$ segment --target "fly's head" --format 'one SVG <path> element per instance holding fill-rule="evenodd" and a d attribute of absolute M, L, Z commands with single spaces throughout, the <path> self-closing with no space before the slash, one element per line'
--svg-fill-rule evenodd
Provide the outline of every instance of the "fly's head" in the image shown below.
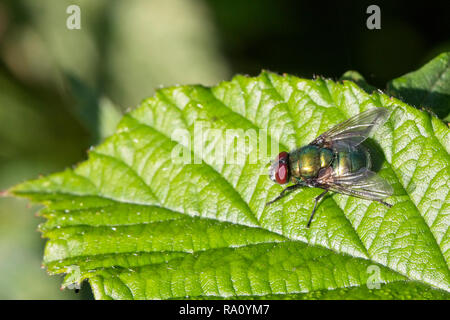
<path fill-rule="evenodd" d="M 271 180 L 281 185 L 288 183 L 289 179 L 289 162 L 288 164 L 289 154 L 286 152 L 281 152 L 277 157 L 272 163 L 269 169 L 269 176 Z"/>

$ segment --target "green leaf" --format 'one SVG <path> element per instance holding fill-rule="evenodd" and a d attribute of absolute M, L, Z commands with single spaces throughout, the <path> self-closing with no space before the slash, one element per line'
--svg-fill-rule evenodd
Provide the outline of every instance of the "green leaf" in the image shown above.
<path fill-rule="evenodd" d="M 340 77 L 340 80 L 347 80 L 355 82 L 358 86 L 365 90 L 369 94 L 376 90 L 377 89 L 373 86 L 367 83 L 364 77 L 358 72 L 353 70 L 350 70 L 346 72 Z"/>
<path fill-rule="evenodd" d="M 433 116 L 378 92 L 369 95 L 351 81 L 337 82 L 324 79 L 309 80 L 263 72 L 257 77 L 237 76 L 212 88 L 200 86 L 181 86 L 162 89 L 122 119 L 115 134 L 89 152 L 89 159 L 75 168 L 16 186 L 9 192 L 47 205 L 40 213 L 48 220 L 39 227 L 47 241 L 43 263 L 51 273 L 68 273 L 65 285 L 88 278 L 97 299 L 252 298 L 335 298 L 450 299 L 449 179 L 450 175 L 450 133 L 446 125 Z M 305 227 L 319 189 L 308 188 L 292 193 L 267 208 L 264 203 L 278 195 L 282 188 L 267 177 L 267 162 L 277 153 L 276 144 L 283 150 L 290 150 L 306 144 L 332 126 L 360 112 L 375 107 L 384 107 L 392 110 L 389 120 L 373 137 L 371 144 L 379 150 L 379 174 L 389 181 L 396 193 L 388 200 L 394 206 L 390 209 L 378 203 L 337 194 L 323 198 L 310 229 Z M 254 150 L 244 147 L 238 149 L 245 161 L 240 164 L 222 163 L 219 150 L 224 146 L 227 155 L 232 155 L 236 141 L 226 138 L 225 130 L 231 130 L 237 136 L 254 143 L 257 139 L 251 133 L 263 134 L 267 130 L 268 149 L 267 156 L 261 139 Z M 193 161 L 186 164 L 173 162 L 173 156 L 182 153 Z M 194 137 L 200 122 L 203 126 L 204 138 Z M 191 140 L 174 133 L 177 128 L 190 134 Z M 379 289 L 367 286 L 379 283 Z"/>
<path fill-rule="evenodd" d="M 419 107 L 429 108 L 441 118 L 450 122 L 450 52 L 441 54 L 419 69 L 395 79 L 388 83 L 388 93 L 394 96 L 409 104 Z"/>

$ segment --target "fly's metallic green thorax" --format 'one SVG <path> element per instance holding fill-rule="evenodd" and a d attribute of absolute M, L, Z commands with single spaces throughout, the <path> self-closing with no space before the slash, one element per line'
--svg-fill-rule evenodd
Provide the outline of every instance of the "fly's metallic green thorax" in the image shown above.
<path fill-rule="evenodd" d="M 310 179 L 315 177 L 319 174 L 320 169 L 328 167 L 332 163 L 333 159 L 333 153 L 330 149 L 326 148 L 322 148 L 317 146 L 311 145 L 306 146 L 291 152 L 290 155 L 290 163 L 291 173 L 293 181 L 296 179 Z"/>

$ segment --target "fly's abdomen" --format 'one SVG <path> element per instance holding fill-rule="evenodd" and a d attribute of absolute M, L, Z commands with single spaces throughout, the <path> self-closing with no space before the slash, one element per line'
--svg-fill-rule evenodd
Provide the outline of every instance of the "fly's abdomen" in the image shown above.
<path fill-rule="evenodd" d="M 348 150 L 340 150 L 335 153 L 335 158 L 332 164 L 333 169 L 336 176 L 341 176 L 347 173 L 352 173 L 356 172 L 362 168 L 366 168 L 370 169 L 370 157 L 367 151 L 362 148 L 352 148 Z"/>

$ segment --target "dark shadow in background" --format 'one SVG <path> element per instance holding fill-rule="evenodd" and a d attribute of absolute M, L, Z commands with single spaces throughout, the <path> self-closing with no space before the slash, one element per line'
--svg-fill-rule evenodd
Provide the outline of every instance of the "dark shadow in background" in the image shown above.
<path fill-rule="evenodd" d="M 450 113 L 450 95 L 436 92 L 430 92 L 425 90 L 417 89 L 403 88 L 399 88 L 394 95 L 396 97 L 404 102 L 405 102 L 420 109 L 423 108 L 427 110 L 431 111 L 437 115 L 441 119 L 447 117 Z"/>
<path fill-rule="evenodd" d="M 450 49 L 450 1 L 440 1 L 415 2 L 409 1 L 339 1 L 334 2 L 285 0 L 277 1 L 266 0 L 252 1 L 230 0 L 210 0 L 209 3 L 218 29 L 222 50 L 232 67 L 232 73 L 258 74 L 262 68 L 281 73 L 285 72 L 309 78 L 316 74 L 334 78 L 338 78 L 346 71 L 351 69 L 359 71 L 369 83 L 383 89 L 387 81 L 418 68 L 440 52 Z M 381 10 L 381 30 L 368 30 L 365 22 L 370 15 L 365 12 L 370 4 L 377 4 Z"/>

